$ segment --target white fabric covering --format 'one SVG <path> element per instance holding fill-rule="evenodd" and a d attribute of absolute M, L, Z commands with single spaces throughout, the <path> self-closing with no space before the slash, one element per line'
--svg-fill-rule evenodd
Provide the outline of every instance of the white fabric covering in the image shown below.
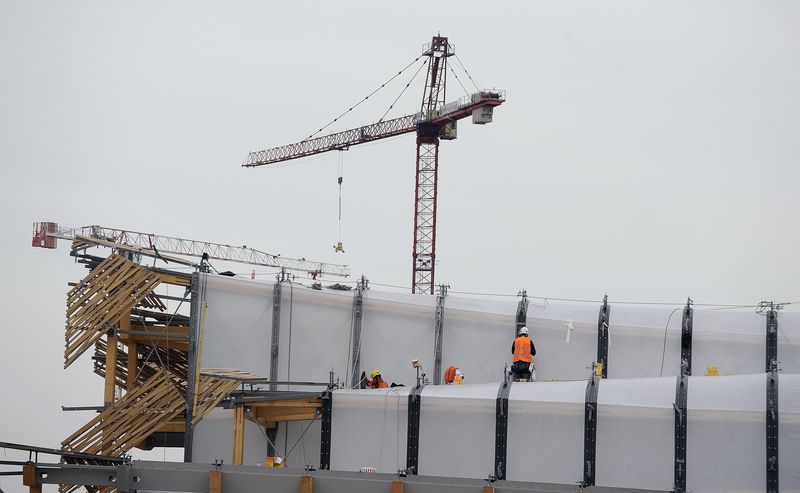
<path fill-rule="evenodd" d="M 676 377 L 639 379 L 605 379 L 600 382 L 598 394 L 598 411 L 596 457 L 596 485 L 635 488 L 670 490 L 673 484 L 673 442 L 674 428 L 673 405 L 675 397 Z"/>
<path fill-rule="evenodd" d="M 800 374 L 780 374 L 779 379 L 779 487 L 782 492 L 800 492 Z"/>
<path fill-rule="evenodd" d="M 750 310 L 719 310 L 699 307 L 694 310 L 693 371 L 689 388 L 687 488 L 692 491 L 763 491 L 765 483 L 765 317 Z M 598 387 L 597 485 L 669 490 L 672 486 L 674 376 L 679 370 L 681 310 L 611 304 L 608 376 Z M 600 305 L 532 302 L 526 320 L 536 347 L 537 384 L 515 383 L 510 392 L 507 478 L 513 480 L 575 484 L 582 476 L 585 383 L 597 354 L 597 321 Z M 428 386 L 423 390 L 419 463 L 422 474 L 485 478 L 494 468 L 495 401 L 504 364 L 510 363 L 517 298 L 476 299 L 448 294 L 445 305 L 442 371 L 452 364 L 465 371 L 467 386 Z M 369 289 L 365 294 L 361 346 L 361 370 L 381 369 L 386 381 L 403 383 L 409 387 L 386 390 L 338 390 L 334 392 L 331 468 L 352 471 L 367 466 L 389 474 L 406 465 L 407 395 L 416 378 L 410 359 L 419 358 L 432 381 L 436 297 L 390 293 Z M 297 285 L 283 284 L 281 305 L 279 379 L 326 381 L 331 368 L 345 385 L 350 383 L 353 292 L 315 291 Z M 273 284 L 208 275 L 201 366 L 237 368 L 268 376 Z M 800 492 L 800 377 L 800 339 L 800 314 L 779 312 L 780 407 L 780 490 Z M 193 460 L 207 463 L 219 458 L 229 461 L 231 453 L 232 411 L 216 410 L 195 428 Z M 287 460 L 289 466 L 318 465 L 320 424 L 315 422 Z M 267 453 L 263 432 L 249 422 L 245 432 L 245 463 L 255 464 Z M 281 454 L 298 439 L 309 422 L 281 423 L 276 443 Z M 718 367 L 722 377 L 702 377 L 709 365 Z"/>
<path fill-rule="evenodd" d="M 400 469 L 405 469 L 406 460 L 408 403 L 409 387 L 402 387 L 386 390 L 336 390 L 333 395 L 331 446 L 331 470 L 358 471 L 363 467 L 374 467 L 378 472 L 395 473 Z"/>
<path fill-rule="evenodd" d="M 765 462 L 766 448 L 766 379 L 764 373 L 753 375 L 741 375 L 725 377 L 690 377 L 688 392 L 687 459 L 687 491 L 763 491 L 766 484 Z"/>
<path fill-rule="evenodd" d="M 509 409 L 507 455 L 507 479 L 511 480 L 556 483 L 574 483 L 582 479 L 584 404 L 586 381 L 569 382 L 517 383 L 512 384 L 509 397 Z"/>
<path fill-rule="evenodd" d="M 496 403 L 498 384 L 480 384 L 478 385 L 458 385 L 426 386 L 422 392 L 420 415 L 419 462 L 419 474 L 424 475 L 459 477 L 488 477 L 494 470 Z M 455 460 L 444 460 L 451 456 Z"/>

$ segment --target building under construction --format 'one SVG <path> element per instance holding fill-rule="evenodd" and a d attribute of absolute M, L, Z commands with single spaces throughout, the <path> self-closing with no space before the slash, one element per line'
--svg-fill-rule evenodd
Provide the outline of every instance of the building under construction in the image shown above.
<path fill-rule="evenodd" d="M 454 102 L 446 99 L 447 60 L 456 53 L 445 37 L 435 36 L 415 61 L 427 76 L 420 112 L 340 132 L 250 154 L 244 166 L 268 165 L 408 133 L 416 133 L 416 182 L 411 294 L 375 290 L 364 275 L 351 286 L 333 281 L 350 274 L 348 266 L 282 257 L 248 248 L 93 226 L 73 229 L 37 222 L 33 246 L 55 249 L 58 239 L 70 241 L 70 255 L 88 269 L 85 278 L 74 280 L 66 294 L 64 368 L 89 357 L 104 386 L 104 403 L 83 409 L 97 412 L 85 424 L 51 448 L 5 443 L 0 446 L 28 452 L 28 461 L 3 461 L 33 492 L 55 483 L 61 491 L 302 491 L 424 492 L 433 491 L 800 491 L 800 314 L 783 312 L 780 302 L 754 301 L 753 306 L 665 305 L 636 305 L 608 299 L 563 301 L 532 297 L 522 290 L 515 296 L 471 297 L 436 282 L 436 216 L 439 142 L 457 137 L 457 121 L 469 117 L 477 124 L 491 123 L 493 109 L 505 101 L 504 91 L 479 89 Z M 523 326 L 536 344 L 535 382 L 515 382 L 509 373 L 510 345 Z M 217 261 L 280 268 L 277 280 L 257 280 L 214 269 Z M 130 451 L 158 447 L 183 448 L 184 463 L 132 461 Z M 364 375 L 377 369 L 392 386 L 384 389 L 363 389 Z M 453 367 L 465 376 L 460 385 L 445 381 L 446 369 Z M 293 276 L 307 275 L 308 285 Z"/>

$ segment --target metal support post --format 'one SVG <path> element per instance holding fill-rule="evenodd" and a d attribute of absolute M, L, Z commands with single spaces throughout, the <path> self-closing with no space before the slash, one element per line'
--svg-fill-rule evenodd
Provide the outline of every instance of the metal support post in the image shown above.
<path fill-rule="evenodd" d="M 529 302 L 526 290 L 524 289 L 519 291 L 517 295 L 521 297 L 517 310 L 514 337 L 517 337 L 520 328 L 526 325 L 527 311 Z"/>
<path fill-rule="evenodd" d="M 681 366 L 687 375 L 691 375 L 692 371 L 692 341 L 693 319 L 693 314 L 692 301 L 689 297 L 683 311 L 682 322 L 681 347 Z"/>
<path fill-rule="evenodd" d="M 494 476 L 499 480 L 505 480 L 507 471 L 507 442 L 508 420 L 508 400 L 511 386 L 513 382 L 506 371 L 505 377 L 498 390 L 496 405 L 496 423 L 495 446 L 495 461 Z"/>
<path fill-rule="evenodd" d="M 596 462 L 596 442 L 597 420 L 597 400 L 600 381 L 594 371 L 587 384 L 585 395 L 584 447 L 583 476 L 582 487 L 595 486 Z"/>
<path fill-rule="evenodd" d="M 442 382 L 442 360 L 443 338 L 444 308 L 445 300 L 449 286 L 443 284 L 439 286 L 439 293 L 437 297 L 437 303 L 435 317 L 435 329 L 434 352 L 434 384 L 439 386 Z"/>
<path fill-rule="evenodd" d="M 331 439 L 332 425 L 332 401 L 333 393 L 331 388 L 322 394 L 321 403 L 321 429 L 320 452 L 320 470 L 330 470 Z"/>
<path fill-rule="evenodd" d="M 363 315 L 363 297 L 364 293 L 368 287 L 368 281 L 366 277 L 362 275 L 360 280 L 356 287 L 354 295 L 352 313 L 352 332 L 353 336 L 351 350 L 352 365 L 351 368 L 351 388 L 360 388 L 360 380 L 361 366 L 360 368 L 361 355 L 360 351 L 361 345 L 361 335 Z"/>
<path fill-rule="evenodd" d="M 599 311 L 598 324 L 597 360 L 597 363 L 601 365 L 602 373 L 602 378 L 607 378 L 608 358 L 609 329 L 610 311 L 607 301 L 607 295 L 604 295 L 603 304 Z"/>
<path fill-rule="evenodd" d="M 408 406 L 407 443 L 407 450 L 406 473 L 413 475 L 419 475 L 418 463 L 420 422 L 421 394 L 425 384 L 421 384 L 413 388 L 409 395 Z"/>
<path fill-rule="evenodd" d="M 687 431 L 688 413 L 687 408 L 689 375 L 683 371 L 677 378 L 675 403 L 674 406 L 674 487 L 673 491 L 676 493 L 686 493 L 686 473 L 687 465 L 686 461 L 687 451 Z"/>
<path fill-rule="evenodd" d="M 199 334 L 202 315 L 202 305 L 205 301 L 205 286 L 207 274 L 198 271 L 192 274 L 190 290 L 191 295 L 190 308 L 190 324 L 187 356 L 188 356 L 187 386 L 184 428 L 184 462 L 192 462 L 193 437 L 193 429 L 192 425 L 197 371 L 197 355 L 199 343 Z"/>
<path fill-rule="evenodd" d="M 285 268 L 277 276 L 277 281 L 274 286 L 273 291 L 272 328 L 270 351 L 270 374 L 269 376 L 271 381 L 278 381 L 279 345 L 280 326 L 281 308 L 281 290 L 285 275 Z M 277 391 L 277 385 L 271 383 L 269 387 L 270 391 Z"/>

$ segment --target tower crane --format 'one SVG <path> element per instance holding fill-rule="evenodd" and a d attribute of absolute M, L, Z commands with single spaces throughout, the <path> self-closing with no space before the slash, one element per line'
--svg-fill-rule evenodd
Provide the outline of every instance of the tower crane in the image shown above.
<path fill-rule="evenodd" d="M 439 140 L 452 140 L 457 137 L 457 121 L 472 115 L 473 124 L 486 124 L 492 121 L 494 107 L 505 102 L 505 92 L 498 90 L 481 90 L 446 104 L 446 89 L 448 58 L 455 55 L 454 45 L 448 43 L 448 37 L 434 36 L 430 44 L 424 47 L 422 56 L 427 58 L 427 76 L 420 111 L 414 114 L 375 123 L 321 137 L 309 138 L 300 142 L 249 153 L 243 167 L 255 167 L 287 161 L 335 150 L 346 150 L 353 146 L 416 131 L 416 175 L 414 229 L 412 264 L 412 292 L 433 294 L 435 283 L 437 200 L 439 153 Z"/>
<path fill-rule="evenodd" d="M 58 239 L 73 240 L 80 240 L 90 244 L 113 247 L 125 246 L 135 253 L 143 253 L 157 257 L 167 254 L 196 257 L 206 260 L 212 259 L 259 266 L 275 267 L 287 270 L 308 272 L 314 279 L 321 275 L 349 276 L 351 269 L 346 265 L 310 261 L 304 258 L 298 259 L 271 254 L 245 246 L 236 246 L 133 231 L 94 225 L 75 228 L 61 226 L 54 222 L 36 222 L 33 226 L 32 247 L 56 249 Z M 177 262 L 184 259 L 169 259 Z"/>

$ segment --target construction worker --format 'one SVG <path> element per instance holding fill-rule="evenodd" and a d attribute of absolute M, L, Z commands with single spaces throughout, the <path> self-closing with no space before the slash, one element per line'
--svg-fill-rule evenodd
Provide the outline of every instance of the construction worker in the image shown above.
<path fill-rule="evenodd" d="M 513 362 L 511 368 L 516 381 L 528 381 L 535 380 L 535 377 L 531 378 L 535 371 L 532 357 L 536 354 L 536 349 L 532 340 L 529 336 L 528 327 L 524 326 L 519 329 L 518 336 L 514 341 L 512 345 Z"/>
<path fill-rule="evenodd" d="M 449 366 L 444 375 L 444 382 L 446 385 L 453 384 L 461 384 L 463 380 L 464 376 L 463 372 L 458 368 L 453 366 Z"/>
<path fill-rule="evenodd" d="M 374 369 L 370 374 L 370 378 L 368 379 L 365 378 L 365 387 L 375 389 L 382 389 L 389 388 L 389 386 L 382 378 L 380 370 Z"/>

